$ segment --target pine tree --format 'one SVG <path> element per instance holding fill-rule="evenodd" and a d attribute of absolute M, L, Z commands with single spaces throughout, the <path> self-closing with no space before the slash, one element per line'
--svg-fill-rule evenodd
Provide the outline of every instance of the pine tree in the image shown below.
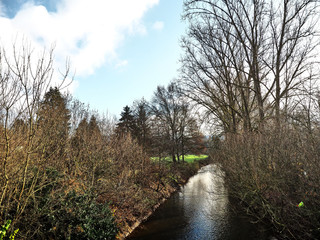
<path fill-rule="evenodd" d="M 123 110 L 121 113 L 121 117 L 119 120 L 119 124 L 118 122 L 116 131 L 119 135 L 123 135 L 130 134 L 133 136 L 135 135 L 137 129 L 135 119 L 131 109 L 127 106 L 126 105 L 123 109 Z"/>
<path fill-rule="evenodd" d="M 148 149 L 146 148 L 150 148 L 150 144 L 148 144 L 151 140 L 150 134 L 149 118 L 148 107 L 147 103 L 143 98 L 141 101 L 137 102 L 137 104 L 134 111 L 134 116 L 136 124 L 136 128 L 135 130 L 134 137 L 136 137 L 140 145 L 146 150 Z"/>

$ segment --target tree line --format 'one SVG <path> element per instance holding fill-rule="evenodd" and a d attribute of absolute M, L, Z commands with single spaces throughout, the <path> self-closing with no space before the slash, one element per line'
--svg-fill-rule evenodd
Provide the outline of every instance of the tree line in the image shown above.
<path fill-rule="evenodd" d="M 191 109 L 191 105 L 183 96 L 180 89 L 176 83 L 172 82 L 166 87 L 162 86 L 158 86 L 153 96 L 152 100 L 148 102 L 144 99 L 134 102 L 133 107 L 125 106 L 115 130 L 119 134 L 128 134 L 137 139 L 138 143 L 151 155 L 160 159 L 171 156 L 173 162 L 184 161 L 184 156 L 188 154 L 199 154 L 205 151 L 205 136 L 201 133 L 199 123 Z"/>

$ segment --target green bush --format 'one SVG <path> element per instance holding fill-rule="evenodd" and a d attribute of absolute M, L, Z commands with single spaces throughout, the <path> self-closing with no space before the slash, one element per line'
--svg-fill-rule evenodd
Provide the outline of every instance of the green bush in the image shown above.
<path fill-rule="evenodd" d="M 53 234 L 55 239 L 93 239 L 97 240 L 101 239 L 114 239 L 118 231 L 117 227 L 114 221 L 114 217 L 108 205 L 108 204 L 98 204 L 93 197 L 87 194 L 80 195 L 73 191 L 68 194 L 63 201 L 60 202 L 60 205 L 56 206 L 52 214 L 48 214 L 48 222 L 51 226 L 49 231 Z"/>
<path fill-rule="evenodd" d="M 8 239 L 10 240 L 14 240 L 14 239 L 16 235 L 19 230 L 19 229 L 14 230 L 8 237 L 9 229 L 11 224 L 11 220 L 7 220 L 0 228 L 0 240 Z"/>
<path fill-rule="evenodd" d="M 17 224 L 20 228 L 24 236 L 28 236 L 32 239 L 73 239 L 77 240 L 86 239 L 93 239 L 97 240 L 102 239 L 114 239 L 118 231 L 117 227 L 115 223 L 113 214 L 110 209 L 108 204 L 97 204 L 95 195 L 90 192 L 83 192 L 79 193 L 80 189 L 76 192 L 75 190 L 70 191 L 71 185 L 66 184 L 69 179 L 54 168 L 47 168 L 41 178 L 38 179 L 39 188 L 35 191 L 34 196 L 26 207 L 25 213 L 22 216 Z"/>

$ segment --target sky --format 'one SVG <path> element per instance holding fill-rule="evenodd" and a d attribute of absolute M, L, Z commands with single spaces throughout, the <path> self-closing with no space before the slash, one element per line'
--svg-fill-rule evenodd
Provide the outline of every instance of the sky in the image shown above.
<path fill-rule="evenodd" d="M 29 41 L 34 48 L 49 48 L 54 45 L 55 65 L 56 69 L 63 71 L 66 59 L 70 59 L 72 73 L 75 73 L 73 83 L 68 89 L 75 98 L 89 105 L 91 109 L 104 113 L 119 116 L 124 106 L 132 105 L 133 101 L 143 98 L 150 100 L 158 85 L 165 85 L 178 76 L 179 60 L 182 53 L 179 42 L 181 36 L 185 33 L 186 25 L 181 19 L 183 0 L 32 0 L 0 0 L 0 45 L 5 47 L 20 38 Z"/>

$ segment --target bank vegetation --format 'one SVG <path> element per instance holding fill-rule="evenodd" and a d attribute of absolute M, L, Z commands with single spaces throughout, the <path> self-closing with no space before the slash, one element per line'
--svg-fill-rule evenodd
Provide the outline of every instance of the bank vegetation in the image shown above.
<path fill-rule="evenodd" d="M 230 195 L 256 223 L 261 223 L 280 239 L 319 239 L 320 235 L 319 181 L 320 131 L 320 102 L 319 79 L 319 2 L 306 0 L 288 0 L 280 1 L 258 0 L 219 0 L 185 0 L 184 5 L 184 18 L 189 25 L 188 31 L 181 41 L 185 53 L 181 60 L 181 72 L 180 83 L 186 96 L 198 106 L 204 120 L 213 125 L 211 156 L 224 171 L 226 184 Z"/>

